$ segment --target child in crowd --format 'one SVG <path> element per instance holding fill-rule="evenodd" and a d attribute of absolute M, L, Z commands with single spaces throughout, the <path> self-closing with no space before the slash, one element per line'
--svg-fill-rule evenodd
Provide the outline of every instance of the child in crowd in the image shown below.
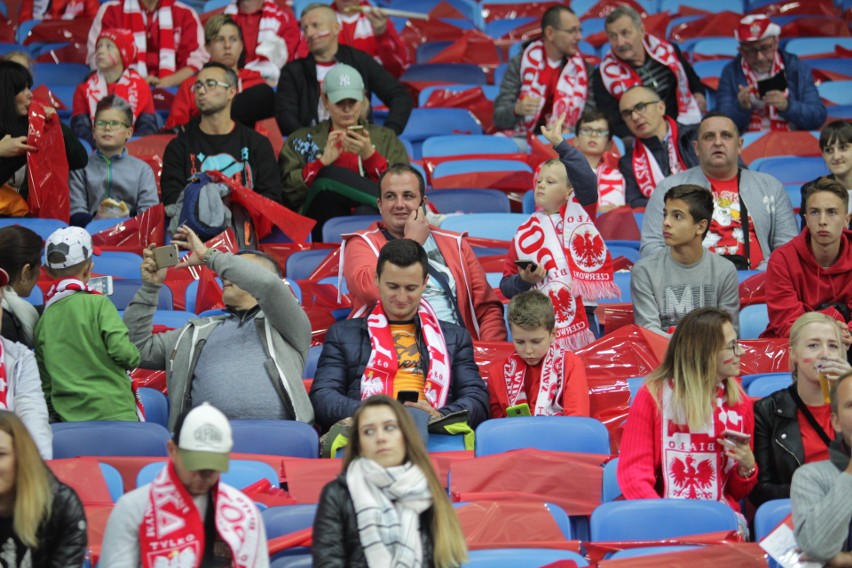
<path fill-rule="evenodd" d="M 603 156 L 610 150 L 612 141 L 612 134 L 609 121 L 603 112 L 596 110 L 587 110 L 575 126 L 575 147 L 584 155 L 597 178 L 598 198 L 598 213 L 603 213 L 612 209 L 625 205 L 625 181 L 617 166 L 613 168 L 603 160 Z"/>
<path fill-rule="evenodd" d="M 133 113 L 127 102 L 115 95 L 108 95 L 98 103 L 93 130 L 96 148 L 90 157 L 86 168 L 70 171 L 69 181 L 71 225 L 84 226 L 93 219 L 134 216 L 159 203 L 155 177 L 150 166 L 143 161 L 127 154 L 126 143 L 133 133 Z"/>
<path fill-rule="evenodd" d="M 560 159 L 551 159 L 540 165 L 534 179 L 536 212 L 518 228 L 509 248 L 500 285 L 501 292 L 508 298 L 534 287 L 550 295 L 556 314 L 555 340 L 565 349 L 576 350 L 595 340 L 595 335 L 589 322 L 595 314 L 584 306 L 583 299 L 619 298 L 620 291 L 613 278 L 612 260 L 603 240 L 596 228 L 588 210 L 581 205 L 575 197 L 575 190 L 568 178 L 568 169 L 572 167 L 589 167 L 578 151 L 561 140 L 563 116 L 557 120 L 552 129 L 542 127 L 542 131 L 560 155 Z M 596 202 L 592 202 L 592 211 L 596 210 Z M 593 185 L 595 177 L 589 176 Z M 575 163 L 578 155 L 580 164 Z"/>
<path fill-rule="evenodd" d="M 638 261 L 633 268 L 631 280 L 631 291 L 634 307 L 634 319 L 636 324 L 667 336 L 686 314 L 695 309 L 705 307 L 716 307 L 730 314 L 733 327 L 737 330 L 739 307 L 738 278 L 734 264 L 725 258 L 705 249 L 702 243 L 713 215 L 713 195 L 701 186 L 684 184 L 669 189 L 664 196 L 663 225 L 662 230 L 666 247 Z"/>
<path fill-rule="evenodd" d="M 47 270 L 54 282 L 45 297 L 45 310 L 35 329 L 35 349 L 45 397 L 53 420 L 66 422 L 107 420 L 138 421 L 136 400 L 126 371 L 136 368 L 140 361 L 139 351 L 129 338 L 127 329 L 112 302 L 106 297 L 88 287 L 94 264 L 92 259 L 93 249 L 91 237 L 83 228 L 67 226 L 52 233 L 46 243 Z"/>
<path fill-rule="evenodd" d="M 843 120 L 837 120 L 825 125 L 820 134 L 819 144 L 822 155 L 827 167 L 831 173 L 828 177 L 841 183 L 849 194 L 848 213 L 852 213 L 852 124 Z M 817 178 L 801 186 L 801 207 L 800 212 L 803 228 L 807 225 L 805 201 L 806 192 L 821 178 Z M 852 222 L 847 227 L 852 230 Z"/>
<path fill-rule="evenodd" d="M 144 77 L 136 71 L 127 67 L 136 59 L 136 47 L 132 33 L 128 30 L 120 29 L 105 29 L 99 35 L 96 46 L 95 61 L 96 70 L 82 83 L 77 87 L 74 96 L 70 126 L 75 135 L 79 138 L 93 144 L 94 140 L 92 128 L 98 102 L 109 94 L 117 95 L 129 103 L 135 120 L 129 123 L 135 125 L 136 134 L 140 136 L 155 133 L 158 129 L 156 116 L 151 91 Z"/>
<path fill-rule="evenodd" d="M 537 290 L 531 290 L 513 297 L 508 308 L 508 320 L 515 351 L 492 376 L 488 383 L 491 418 L 507 417 L 507 408 L 527 403 L 531 415 L 556 415 L 589 416 L 590 406 L 587 382 L 584 364 L 578 356 L 561 348 L 555 338 L 555 318 L 553 305 L 548 296 Z"/>

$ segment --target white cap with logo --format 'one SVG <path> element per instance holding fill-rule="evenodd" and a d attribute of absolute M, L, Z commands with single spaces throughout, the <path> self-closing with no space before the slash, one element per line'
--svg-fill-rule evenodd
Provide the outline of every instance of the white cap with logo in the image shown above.
<path fill-rule="evenodd" d="M 228 472 L 230 453 L 233 446 L 232 431 L 227 417 L 218 409 L 205 402 L 188 412 L 180 426 L 176 441 L 182 465 L 189 471 L 195 471 L 208 469 L 223 472 Z"/>

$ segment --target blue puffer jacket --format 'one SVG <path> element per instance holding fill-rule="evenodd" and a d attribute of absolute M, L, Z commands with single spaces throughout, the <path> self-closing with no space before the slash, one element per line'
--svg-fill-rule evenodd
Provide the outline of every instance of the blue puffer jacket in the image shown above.
<path fill-rule="evenodd" d="M 371 352 L 366 318 L 358 318 L 335 323 L 328 330 L 311 389 L 310 398 L 314 408 L 317 422 L 326 431 L 341 419 L 352 416 L 361 403 L 360 382 Z M 488 417 L 488 392 L 474 360 L 472 340 L 465 329 L 457 325 L 441 321 L 440 325 L 446 341 L 451 371 L 450 389 L 446 405 L 438 410 L 444 415 L 463 410 L 468 410 L 468 423 L 473 429 Z M 416 320 L 419 351 L 424 369 L 428 366 L 428 354 L 420 332 L 419 320 Z"/>

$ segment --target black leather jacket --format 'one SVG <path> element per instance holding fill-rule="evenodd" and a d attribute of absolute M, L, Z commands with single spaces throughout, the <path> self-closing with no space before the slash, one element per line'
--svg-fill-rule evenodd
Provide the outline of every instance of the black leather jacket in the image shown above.
<path fill-rule="evenodd" d="M 41 523 L 38 532 L 39 547 L 32 552 L 33 566 L 56 568 L 64 568 L 79 567 L 83 565 L 87 544 L 87 524 L 83 506 L 75 491 L 70 487 L 58 481 L 55 481 L 53 502 L 50 517 Z"/>
<path fill-rule="evenodd" d="M 313 527 L 313 568 L 334 568 L 338 567 L 367 568 L 367 563 L 360 540 L 355 511 L 344 475 L 340 475 L 324 487 L 319 503 Z M 423 556 L 422 564 L 424 568 L 433 566 L 433 544 L 431 532 L 433 507 L 420 514 L 420 528 Z"/>

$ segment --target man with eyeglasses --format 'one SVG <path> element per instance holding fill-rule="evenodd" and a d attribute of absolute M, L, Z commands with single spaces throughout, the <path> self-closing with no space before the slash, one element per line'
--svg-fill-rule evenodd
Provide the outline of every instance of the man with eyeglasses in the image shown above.
<path fill-rule="evenodd" d="M 162 198 L 168 216 L 173 217 L 179 213 L 174 205 L 193 174 L 207 171 L 218 171 L 233 178 L 244 186 L 277 202 L 281 201 L 282 189 L 275 156 L 269 140 L 243 124 L 234 121 L 231 117 L 231 105 L 237 91 L 237 76 L 234 70 L 220 63 L 212 62 L 205 65 L 199 73 L 192 88 L 200 114 L 200 120 L 191 120 L 167 146 L 164 155 L 161 180 Z"/>
<path fill-rule="evenodd" d="M 706 110 L 705 89 L 699 78 L 676 45 L 645 32 L 641 17 L 631 6 L 619 5 L 605 18 L 605 27 L 611 48 L 592 76 L 592 91 L 597 107 L 609 116 L 614 117 L 613 132 L 620 137 L 630 136 L 629 128 L 617 117 L 619 100 L 631 86 L 644 85 L 652 89 L 665 106 L 665 114 L 684 124 L 697 124 Z"/>
<path fill-rule="evenodd" d="M 657 185 L 670 175 L 682 172 L 698 164 L 698 159 L 692 145 L 697 126 L 681 124 L 665 114 L 666 106 L 655 91 L 648 86 L 634 85 L 623 94 L 618 104 L 621 118 L 635 138 L 633 146 L 619 160 L 619 169 L 625 180 L 625 202 L 633 208 L 644 207 Z"/>
<path fill-rule="evenodd" d="M 571 9 L 563 5 L 550 7 L 544 14 L 541 21 L 541 37 L 527 44 L 521 52 L 512 58 L 501 83 L 499 93 L 494 104 L 494 125 L 510 135 L 524 139 L 528 133 L 537 134 L 540 126 L 551 126 L 562 113 L 566 114 L 564 125 L 569 131 L 580 118 L 589 97 L 588 80 L 592 67 L 586 64 L 579 50 L 579 43 L 582 37 L 580 21 Z"/>
<path fill-rule="evenodd" d="M 732 118 L 740 131 L 797 130 L 816 130 L 825 122 L 827 112 L 814 85 L 811 68 L 796 56 L 779 48 L 780 27 L 764 15 L 749 15 L 742 19 L 734 34 L 739 43 L 739 55 L 724 67 L 721 75 L 717 95 L 718 110 Z"/>

